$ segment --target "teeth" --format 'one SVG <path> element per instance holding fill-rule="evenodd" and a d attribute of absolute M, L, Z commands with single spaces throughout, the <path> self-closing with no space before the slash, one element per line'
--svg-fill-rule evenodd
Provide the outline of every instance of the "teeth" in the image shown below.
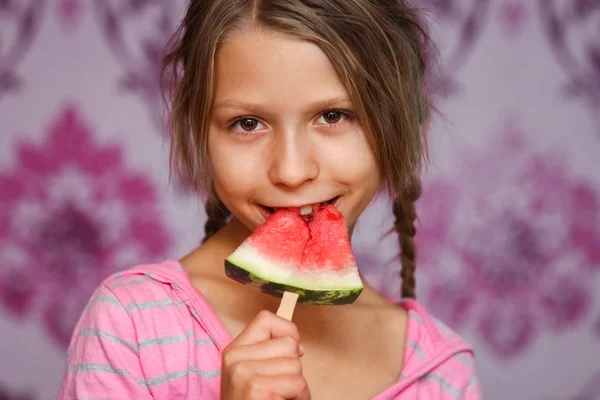
<path fill-rule="evenodd" d="M 308 206 L 303 206 L 300 210 L 300 214 L 304 216 L 304 215 L 308 215 L 308 214 L 312 213 L 313 209 L 313 206 L 311 205 L 306 205 Z"/>

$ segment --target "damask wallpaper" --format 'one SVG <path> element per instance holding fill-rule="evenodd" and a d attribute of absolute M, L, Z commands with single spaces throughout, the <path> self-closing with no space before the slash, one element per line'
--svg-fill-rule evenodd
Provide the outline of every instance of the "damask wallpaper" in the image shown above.
<path fill-rule="evenodd" d="M 413 0 L 426 14 L 440 56 L 429 84 L 438 109 L 431 132 L 432 162 L 424 177 L 424 194 L 419 202 L 417 295 L 430 311 L 465 336 L 476 348 L 478 373 L 486 399 L 563 400 L 600 400 L 600 145 L 600 0 Z M 184 0 L 0 0 L 0 399 L 43 400 L 56 398 L 71 330 L 95 286 L 108 274 L 136 263 L 181 256 L 200 241 L 205 218 L 202 204 L 169 180 L 162 100 L 159 88 L 159 63 L 166 42 L 182 15 Z M 360 220 L 353 240 L 359 265 L 368 280 L 390 297 L 400 296 L 398 245 L 392 229 L 391 205 L 385 197 L 377 197 Z"/>

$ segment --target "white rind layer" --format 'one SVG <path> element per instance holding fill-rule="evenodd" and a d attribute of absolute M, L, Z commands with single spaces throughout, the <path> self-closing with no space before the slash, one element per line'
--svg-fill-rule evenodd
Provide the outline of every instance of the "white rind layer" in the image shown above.
<path fill-rule="evenodd" d="M 315 271 L 300 270 L 294 265 L 283 265 L 279 262 L 273 262 L 268 260 L 265 256 L 260 254 L 255 248 L 247 243 L 243 243 L 238 249 L 227 258 L 228 261 L 247 271 L 261 279 L 270 282 L 293 286 L 309 290 L 352 290 L 362 288 L 363 286 L 356 266 L 349 267 L 346 271 L 340 272 L 329 271 L 326 269 Z"/>

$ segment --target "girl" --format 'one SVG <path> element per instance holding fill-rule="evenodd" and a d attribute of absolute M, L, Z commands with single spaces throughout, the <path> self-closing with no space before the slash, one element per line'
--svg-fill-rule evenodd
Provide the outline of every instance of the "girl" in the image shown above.
<path fill-rule="evenodd" d="M 474 373 L 472 350 L 462 339 L 427 314 L 415 300 L 414 203 L 420 194 L 419 173 L 425 150 L 424 127 L 430 113 L 426 96 L 424 51 L 427 37 L 415 12 L 402 0 L 191 0 L 171 54 L 165 60 L 174 77 L 171 120 L 172 166 L 205 196 L 208 218 L 204 243 L 181 260 L 138 266 L 110 277 L 101 284 L 87 306 L 73 334 L 60 398 L 171 399 L 479 399 L 480 395 Z M 393 211 L 401 249 L 403 303 L 393 304 L 367 284 L 355 304 L 343 306 L 297 305 L 292 323 L 274 315 L 280 301 L 231 280 L 224 275 L 224 259 L 275 210 L 331 202 L 344 216 L 351 233 L 360 214 L 380 189 L 393 196 Z"/>

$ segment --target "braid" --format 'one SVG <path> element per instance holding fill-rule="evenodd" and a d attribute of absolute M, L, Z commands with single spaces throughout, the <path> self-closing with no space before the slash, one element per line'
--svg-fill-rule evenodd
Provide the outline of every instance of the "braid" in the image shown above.
<path fill-rule="evenodd" d="M 229 211 L 219 199 L 215 197 L 210 197 L 206 202 L 205 208 L 207 216 L 207 220 L 205 224 L 205 235 L 202 241 L 203 244 L 205 242 L 224 226 L 230 213 Z"/>
<path fill-rule="evenodd" d="M 415 179 L 412 186 L 412 190 L 405 196 L 398 195 L 394 200 L 393 207 L 393 211 L 395 218 L 394 227 L 399 237 L 400 250 L 402 287 L 401 294 L 402 298 L 416 298 L 416 293 L 415 289 L 416 285 L 415 277 L 416 261 L 416 247 L 414 241 L 416 230 L 414 223 L 416 216 L 415 202 L 420 197 L 421 191 L 421 185 L 419 180 Z"/>

